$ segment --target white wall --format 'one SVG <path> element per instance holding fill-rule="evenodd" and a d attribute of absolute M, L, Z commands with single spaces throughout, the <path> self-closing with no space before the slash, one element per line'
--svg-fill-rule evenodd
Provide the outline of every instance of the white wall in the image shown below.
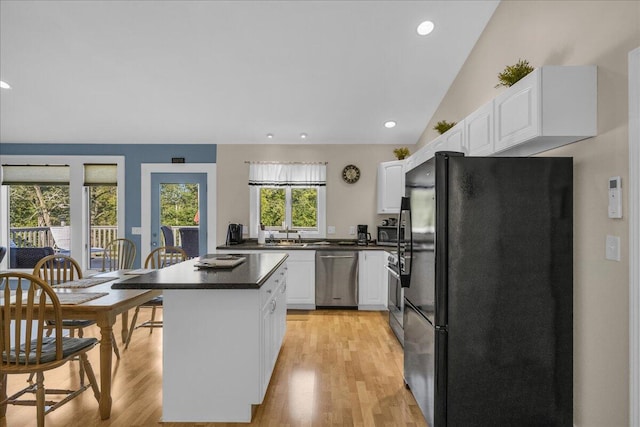
<path fill-rule="evenodd" d="M 438 120 L 459 121 L 505 89 L 495 89 L 498 74 L 506 65 L 516 63 L 520 58 L 528 60 L 533 66 L 594 64 L 598 66 L 598 136 L 541 154 L 547 156 L 569 156 L 574 158 L 574 419 L 576 426 L 629 426 L 629 307 L 628 208 L 628 82 L 627 53 L 640 45 L 640 1 L 506 1 L 502 0 L 471 54 L 424 132 L 418 145 L 423 145 L 438 135 L 432 129 Z M 608 219 L 607 214 L 607 178 L 621 175 L 623 192 L 623 219 Z M 604 260 L 606 234 L 621 236 L 621 262 Z"/>

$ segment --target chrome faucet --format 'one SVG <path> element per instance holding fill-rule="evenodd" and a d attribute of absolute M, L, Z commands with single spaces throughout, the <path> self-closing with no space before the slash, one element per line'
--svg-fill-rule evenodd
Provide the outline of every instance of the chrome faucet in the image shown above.
<path fill-rule="evenodd" d="M 294 233 L 294 230 L 290 230 L 288 226 L 286 226 L 284 230 L 279 230 L 280 233 L 285 233 L 286 237 L 284 241 L 289 242 L 289 232 Z M 297 241 L 301 243 L 301 237 L 299 232 L 295 232 L 296 235 L 297 233 L 297 238 L 295 238 L 293 239 L 293 243 L 297 243 L 295 242 Z"/>

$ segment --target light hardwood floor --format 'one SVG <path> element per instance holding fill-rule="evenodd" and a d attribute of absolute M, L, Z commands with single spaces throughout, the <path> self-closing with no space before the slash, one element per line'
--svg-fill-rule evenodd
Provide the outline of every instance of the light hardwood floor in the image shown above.
<path fill-rule="evenodd" d="M 255 408 L 252 424 L 209 423 L 162 423 L 162 330 L 156 329 L 152 335 L 144 328 L 134 333 L 130 346 L 119 361 L 114 361 L 113 382 L 113 408 L 110 420 L 101 421 L 98 412 L 98 405 L 91 392 L 87 392 L 46 417 L 47 427 L 127 426 L 161 426 L 166 427 L 203 426 L 363 426 L 427 426 L 412 395 L 404 386 L 402 374 L 403 358 L 402 349 L 388 326 L 386 312 L 363 312 L 347 310 L 320 310 L 316 311 L 289 311 L 287 318 L 287 333 L 264 402 Z M 0 420 L 0 427 L 23 427 L 35 425 L 35 408 L 9 405 L 6 418 Z M 59 387 L 67 383 L 74 385 L 78 382 L 77 361 L 45 374 L 45 385 Z M 9 393 L 21 386 L 27 376 L 10 376 L 8 383 Z M 99 373 L 99 350 L 95 349 L 88 354 L 96 372 Z M 97 334 L 97 328 L 90 328 L 85 331 L 86 336 Z M 121 327 L 117 323 L 114 330 L 119 331 Z"/>

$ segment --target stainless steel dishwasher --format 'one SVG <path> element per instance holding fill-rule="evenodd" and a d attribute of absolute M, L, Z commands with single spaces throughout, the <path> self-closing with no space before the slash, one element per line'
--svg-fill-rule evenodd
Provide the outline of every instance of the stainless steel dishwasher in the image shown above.
<path fill-rule="evenodd" d="M 358 303 L 358 251 L 324 251 L 320 250 L 316 252 L 316 264 L 315 279 L 316 277 L 315 299 L 316 307 L 357 307 Z"/>

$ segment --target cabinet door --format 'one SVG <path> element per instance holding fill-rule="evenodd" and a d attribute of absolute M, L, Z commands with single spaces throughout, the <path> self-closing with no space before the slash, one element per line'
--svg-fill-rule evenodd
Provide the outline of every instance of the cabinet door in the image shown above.
<path fill-rule="evenodd" d="M 386 258 L 384 251 L 361 251 L 359 258 L 359 297 L 358 301 L 360 309 L 373 309 L 384 310 L 387 306 L 387 277 L 385 268 Z"/>
<path fill-rule="evenodd" d="M 444 146 L 446 150 L 451 151 L 461 152 L 465 152 L 464 141 L 464 123 L 460 122 L 446 132 L 443 136 L 445 141 Z"/>
<path fill-rule="evenodd" d="M 493 141 L 494 128 L 493 117 L 493 100 L 468 116 L 464 121 L 466 142 L 465 143 L 467 153 L 472 156 L 487 156 L 492 154 L 494 150 Z"/>
<path fill-rule="evenodd" d="M 286 333 L 286 325 L 287 303 L 287 280 L 285 275 L 284 281 L 280 288 L 278 292 L 278 305 L 276 310 L 277 320 L 277 329 L 278 333 L 277 336 L 276 354 L 278 354 L 282 345 L 285 333 Z"/>
<path fill-rule="evenodd" d="M 267 303 L 262 309 L 261 330 L 260 362 L 260 401 L 263 399 L 270 380 L 272 370 L 270 366 L 270 362 L 272 358 L 272 354 L 273 349 L 272 342 L 271 313 L 271 304 Z"/>
<path fill-rule="evenodd" d="M 447 149 L 446 146 L 446 140 L 443 134 L 435 139 L 430 143 L 430 145 L 434 154 L 439 151 L 444 151 Z"/>
<path fill-rule="evenodd" d="M 539 68 L 519 81 L 495 99 L 495 151 L 498 152 L 532 138 L 540 134 L 540 75 Z"/>
<path fill-rule="evenodd" d="M 301 250 L 299 251 L 290 251 L 287 261 L 287 304 L 292 308 L 315 309 L 315 251 Z"/>
<path fill-rule="evenodd" d="M 378 171 L 378 213 L 382 214 L 393 213 L 399 213 L 400 201 L 404 193 L 404 161 L 398 161 L 386 162 L 379 164 Z"/>

